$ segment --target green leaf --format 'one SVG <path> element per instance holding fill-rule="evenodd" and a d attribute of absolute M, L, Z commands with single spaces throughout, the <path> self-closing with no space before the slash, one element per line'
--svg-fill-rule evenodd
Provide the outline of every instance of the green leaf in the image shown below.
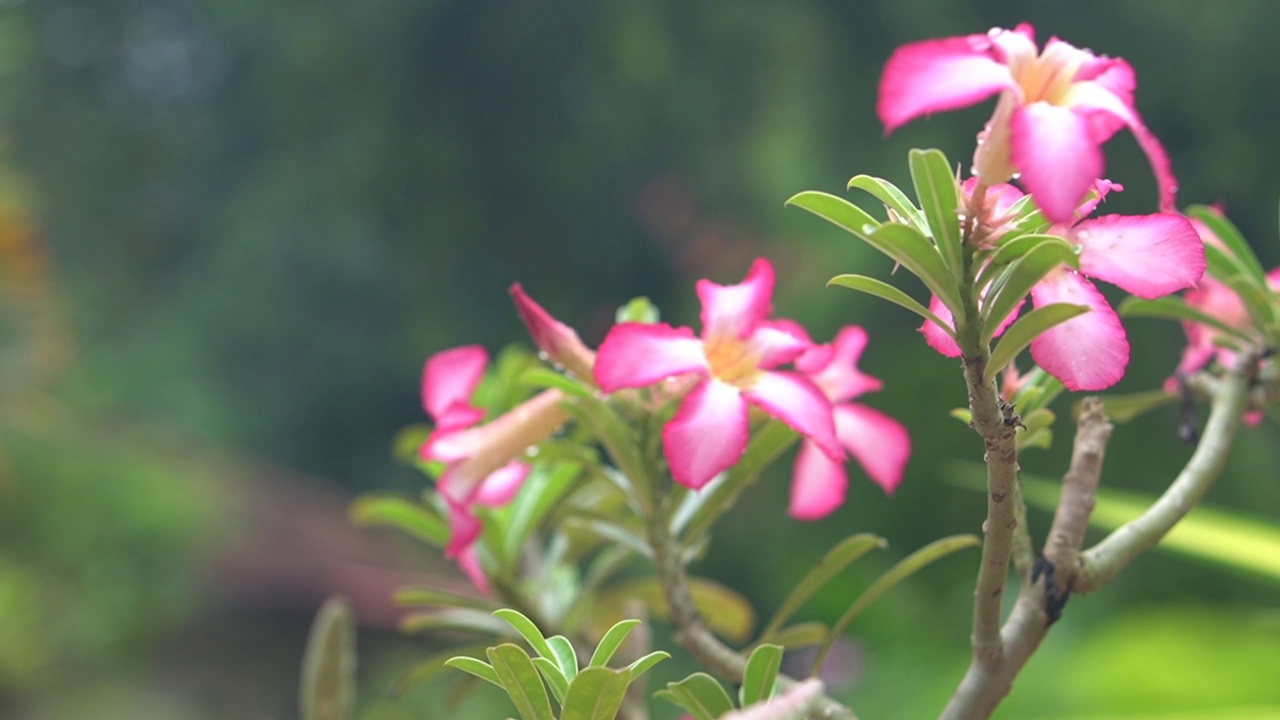
<path fill-rule="evenodd" d="M 960 207 L 961 199 L 955 173 L 948 160 L 941 151 L 934 149 L 927 150 L 913 149 L 909 152 L 909 166 L 918 199 L 929 224 L 930 234 L 934 239 L 938 253 L 950 271 L 952 284 L 958 283 L 963 271 Z"/>
<path fill-rule="evenodd" d="M 1089 311 L 1088 306 L 1054 303 L 1035 309 L 1018 319 L 1003 335 L 993 351 L 986 368 L 984 381 L 989 382 L 1038 336 L 1052 327 Z"/>
<path fill-rule="evenodd" d="M 720 683 L 706 673 L 698 672 L 678 682 L 669 683 L 666 690 L 655 693 L 656 696 L 671 701 L 689 712 L 697 720 L 715 720 L 725 713 L 731 712 L 734 708 L 731 698 Z"/>
<path fill-rule="evenodd" d="M 843 570 L 855 561 L 874 549 L 883 549 L 888 546 L 886 540 L 873 534 L 861 533 L 845 538 L 825 553 L 817 565 L 810 569 L 791 591 L 769 622 L 761 635 L 761 642 L 775 641 L 773 636 L 792 615 L 808 600 Z"/>
<path fill-rule="evenodd" d="M 476 658 L 465 656 L 457 656 L 444 661 L 444 666 L 460 670 L 499 687 L 503 686 L 492 666 Z"/>
<path fill-rule="evenodd" d="M 1003 320 L 1013 312 L 1037 283 L 1053 270 L 1064 264 L 1074 266 L 1078 264 L 1078 258 L 1072 249 L 1056 243 L 1045 242 L 1040 244 L 1010 266 L 1006 272 L 990 287 L 983 309 L 984 324 L 981 339 L 982 343 L 988 343 Z"/>
<path fill-rule="evenodd" d="M 1116 394 L 1100 396 L 1109 420 L 1116 423 L 1126 423 L 1149 411 L 1165 405 L 1175 403 L 1178 399 L 1177 395 L 1166 392 L 1162 389 L 1153 390 L 1129 394 Z M 1080 403 L 1076 403 L 1073 409 L 1073 415 L 1078 418 L 1080 414 Z"/>
<path fill-rule="evenodd" d="M 527 369 L 522 372 L 517 381 L 521 386 L 540 388 L 555 388 L 572 397 L 590 397 L 595 391 L 573 377 L 544 366 L 536 366 Z"/>
<path fill-rule="evenodd" d="M 1185 214 L 1201 221 L 1228 249 L 1234 265 L 1254 280 L 1257 285 L 1265 286 L 1266 282 L 1264 269 L 1251 247 L 1231 221 L 1215 209 L 1202 205 L 1194 205 L 1186 209 Z M 1211 246 L 1206 242 L 1206 247 Z"/>
<path fill-rule="evenodd" d="M 304 656 L 299 691 L 299 704 L 302 720 L 349 720 L 353 717 L 355 706 L 356 641 L 354 615 L 346 599 L 334 597 L 324 601 L 313 623 Z"/>
<path fill-rule="evenodd" d="M 1168 296 L 1152 300 L 1130 297 L 1125 298 L 1118 307 L 1118 313 L 1124 317 L 1147 317 L 1199 323 L 1248 342 L 1254 341 L 1255 337 L 1247 330 L 1227 324 L 1219 318 L 1189 305 L 1180 297 Z"/>
<path fill-rule="evenodd" d="M 647 324 L 657 323 L 660 319 L 660 313 L 657 307 L 646 297 L 640 296 L 633 299 L 618 309 L 615 315 L 615 319 L 617 323 L 633 322 Z"/>
<path fill-rule="evenodd" d="M 529 475 L 510 506 L 508 526 L 503 536 L 503 554 L 509 564 L 516 561 L 532 533 L 541 523 L 546 516 L 573 488 L 581 473 L 581 468 L 577 464 L 561 462 L 548 469 L 546 464 L 539 464 Z"/>
<path fill-rule="evenodd" d="M 991 263 L 997 265 L 1009 264 L 1023 257 L 1033 249 L 1047 243 L 1060 245 L 1066 251 L 1076 255 L 1076 248 L 1066 240 L 1056 235 L 1042 234 L 1026 234 L 1010 240 L 1002 241 L 990 259 Z"/>
<path fill-rule="evenodd" d="M 554 720 L 548 694 L 538 671 L 530 658 L 523 649 L 513 644 L 503 644 L 489 649 L 487 653 L 499 682 L 509 696 L 523 720 Z"/>
<path fill-rule="evenodd" d="M 744 597 L 732 589 L 710 580 L 695 577 L 689 579 L 690 589 L 696 606 L 713 632 L 734 642 L 744 642 L 749 639 L 755 620 L 755 611 Z M 653 616 L 663 619 L 669 618 L 669 610 L 664 593 L 656 578 L 650 577 L 622 581 L 601 591 L 597 599 L 597 610 L 624 608 L 627 600 L 638 600 L 646 604 Z"/>
<path fill-rule="evenodd" d="M 628 665 L 626 669 L 633 680 L 641 676 L 658 663 L 671 657 L 670 654 L 664 651 L 654 651 L 645 655 Z"/>
<path fill-rule="evenodd" d="M 431 508 L 402 497 L 378 494 L 366 494 L 355 499 L 349 509 L 349 517 L 352 523 L 361 527 L 387 527 L 400 530 L 419 540 L 438 547 L 443 547 L 447 544 L 450 534 L 447 522 Z"/>
<path fill-rule="evenodd" d="M 567 679 L 572 679 L 578 672 L 578 662 L 576 653 L 571 642 L 564 635 L 555 635 L 547 638 L 547 642 L 553 653 L 553 658 L 564 674 Z"/>
<path fill-rule="evenodd" d="M 430 606 L 460 607 L 478 609 L 488 609 L 488 603 L 481 599 L 427 587 L 415 587 L 398 588 L 392 595 L 393 604 L 403 607 Z"/>
<path fill-rule="evenodd" d="M 567 694 L 563 704 L 562 720 L 614 720 L 624 699 L 631 677 L 629 672 L 600 667 L 589 667 L 581 672 L 569 685 Z"/>
<path fill-rule="evenodd" d="M 883 179 L 866 175 L 857 175 L 848 182 L 847 189 L 860 189 L 874 196 L 904 220 L 923 233 L 928 231 L 928 225 L 924 215 L 898 187 Z"/>
<path fill-rule="evenodd" d="M 529 645 L 540 656 L 554 661 L 557 657 L 545 638 L 533 622 L 523 614 L 513 609 L 503 608 L 493 612 L 492 615 L 502 620 L 512 627 Z"/>
<path fill-rule="evenodd" d="M 419 450 L 433 431 L 431 426 L 424 423 L 417 423 L 405 427 L 396 433 L 392 441 L 393 455 L 397 461 L 408 464 L 416 462 L 419 458 Z"/>
<path fill-rule="evenodd" d="M 569 686 L 569 680 L 559 666 L 553 660 L 542 657 L 534 657 L 531 661 L 545 680 L 557 702 L 563 706 Z"/>
<path fill-rule="evenodd" d="M 932 243 L 917 230 L 902 224 L 881 224 L 862 209 L 839 197 L 815 191 L 805 191 L 794 196 L 786 203 L 804 209 L 856 235 L 919 277 L 932 292 L 940 298 L 954 314 L 960 313 L 962 308 L 958 287 L 945 263 Z"/>
<path fill-rule="evenodd" d="M 1047 450 L 1051 439 L 1050 429 L 1056 418 L 1056 414 L 1046 408 L 1039 408 L 1027 414 L 1022 417 L 1024 427 L 1018 427 L 1016 441 L 1019 448 L 1039 447 Z"/>
<path fill-rule="evenodd" d="M 829 630 L 825 624 L 817 622 L 804 622 L 788 626 L 775 632 L 769 637 L 770 641 L 785 648 L 790 649 L 820 644 L 825 638 Z"/>
<path fill-rule="evenodd" d="M 1264 516 L 1200 504 L 1189 512 L 1160 542 L 1158 548 L 1236 571 L 1274 583 L 1280 583 L 1280 529 L 1275 520 Z M 1157 500 L 1155 495 L 1103 488 L 1097 491 L 1095 508 L 1090 519 L 1091 524 L 1106 530 L 1113 530 L 1136 518 Z M 1058 505 L 1061 483 L 1049 478 L 1030 476 L 1022 478 L 1022 491 L 1025 501 L 1030 505 L 1052 511 Z"/>
<path fill-rule="evenodd" d="M 923 305 L 902 291 L 892 285 L 876 279 L 856 274 L 843 274 L 834 277 L 828 281 L 827 286 L 836 285 L 865 293 L 888 301 L 898 305 L 937 325 L 954 339 L 955 333 L 950 324 L 943 321 Z"/>
<path fill-rule="evenodd" d="M 1269 328 L 1275 321 L 1275 310 L 1272 303 L 1272 294 L 1265 284 L 1258 284 L 1251 278 L 1244 275 L 1236 275 L 1225 279 L 1226 284 L 1239 296 L 1245 307 L 1254 326 L 1260 329 Z"/>
<path fill-rule="evenodd" d="M 739 706 L 743 707 L 766 700 L 772 696 L 783 656 L 783 649 L 781 645 L 763 644 L 758 646 L 751 652 L 744 671 L 743 680 L 739 693 Z"/>
<path fill-rule="evenodd" d="M 627 619 L 613 625 L 605 634 L 596 648 L 589 662 L 589 667 L 605 667 L 609 661 L 633 629 L 642 623 L 635 619 Z"/>
<path fill-rule="evenodd" d="M 401 632 L 409 634 L 430 630 L 453 630 L 502 635 L 509 633 L 507 626 L 497 621 L 488 613 L 473 609 L 452 607 L 424 612 L 406 614 L 400 621 Z"/>
<path fill-rule="evenodd" d="M 820 668 L 835 641 L 843 634 L 862 611 L 887 591 L 928 565 L 959 550 L 979 546 L 981 542 L 977 536 L 965 534 L 947 537 L 933 542 L 911 554 L 899 562 L 867 588 L 845 612 L 834 626 L 820 650 L 814 664 L 815 669 Z"/>

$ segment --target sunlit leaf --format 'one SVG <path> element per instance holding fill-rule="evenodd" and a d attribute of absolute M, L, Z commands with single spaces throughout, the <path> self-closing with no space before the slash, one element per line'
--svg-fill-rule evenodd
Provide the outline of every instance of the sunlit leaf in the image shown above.
<path fill-rule="evenodd" d="M 650 324 L 660 322 L 660 310 L 646 297 L 635 297 L 617 310 L 615 316 L 616 323 L 632 322 Z"/>
<path fill-rule="evenodd" d="M 355 705 L 356 640 L 354 615 L 346 599 L 334 597 L 327 600 L 319 610 L 312 626 L 304 656 L 299 693 L 299 706 L 302 720 L 350 720 L 353 716 Z"/>
<path fill-rule="evenodd" d="M 641 676 L 654 666 L 660 662 L 671 657 L 670 654 L 664 651 L 654 651 L 645 655 L 629 664 L 626 669 L 633 680 Z"/>
<path fill-rule="evenodd" d="M 556 659 L 556 655 L 539 629 L 528 617 L 513 609 L 504 608 L 492 612 L 493 616 L 505 622 L 521 636 L 538 655 L 552 660 Z"/>
<path fill-rule="evenodd" d="M 691 713 L 695 720 L 713 720 L 734 709 L 731 698 L 720 683 L 708 674 L 697 672 L 680 681 L 669 683 L 666 690 L 659 691 L 654 695 L 674 703 Z"/>
<path fill-rule="evenodd" d="M 939 254 L 950 271 L 952 281 L 958 282 L 963 270 L 960 205 L 961 200 L 955 172 L 947 158 L 941 151 L 934 149 L 927 150 L 913 149 L 909 152 L 909 167 L 920 206 L 929 224 L 930 234 L 934 240 Z"/>
<path fill-rule="evenodd" d="M 1058 303 L 1053 303 L 1035 309 L 1018 319 L 1002 336 L 992 353 L 985 371 L 984 381 L 989 382 L 1034 340 L 1045 331 L 1052 327 L 1089 311 L 1087 306 Z"/>
<path fill-rule="evenodd" d="M 569 685 L 569 681 L 562 669 L 553 660 L 543 657 L 533 657 L 532 662 L 546 682 L 557 702 L 563 705 Z"/>
<path fill-rule="evenodd" d="M 944 322 L 920 303 L 894 286 L 876 279 L 856 274 L 843 274 L 831 278 L 826 285 L 843 287 L 858 291 L 883 299 L 900 306 L 916 314 L 922 318 L 933 322 L 940 328 L 954 338 L 955 334 L 949 323 Z"/>
<path fill-rule="evenodd" d="M 847 189 L 860 189 L 874 196 L 904 220 L 922 232 L 928 232 L 928 225 L 924 215 L 898 187 L 884 179 L 865 175 L 857 175 L 847 183 Z"/>
<path fill-rule="evenodd" d="M 444 661 L 443 666 L 459 670 L 491 683 L 496 686 L 503 687 L 493 667 L 487 663 L 476 658 L 464 656 L 456 656 Z"/>
<path fill-rule="evenodd" d="M 601 667 L 589 667 L 581 672 L 570 684 L 563 705 L 561 720 L 612 720 L 616 718 L 631 680 L 631 673 L 625 670 L 617 670 Z"/>
<path fill-rule="evenodd" d="M 489 613 L 473 609 L 452 607 L 417 613 L 410 613 L 402 617 L 400 623 L 401 630 L 406 633 L 413 633 L 432 630 L 455 630 L 490 634 L 505 635 L 510 634 L 507 626 L 493 618 Z"/>
<path fill-rule="evenodd" d="M 574 486 L 581 473 L 579 465 L 561 462 L 548 466 L 540 463 L 529 475 L 510 506 L 507 529 L 503 536 L 503 555 L 510 562 L 515 562 L 530 536 L 543 520 L 551 509 L 557 505 Z"/>
<path fill-rule="evenodd" d="M 520 385 L 542 389 L 549 388 L 558 389 L 572 397 L 587 397 L 593 394 L 594 390 L 586 386 L 580 381 L 573 377 L 544 366 L 536 366 L 527 369 L 522 372 L 517 381 Z"/>
<path fill-rule="evenodd" d="M 504 644 L 488 649 L 487 654 L 499 681 L 517 709 L 523 720 L 554 720 L 549 697 L 538 670 L 524 650 L 513 644 Z"/>
<path fill-rule="evenodd" d="M 983 343 L 989 342 L 1002 321 L 1012 313 L 1035 285 L 1053 270 L 1065 264 L 1075 266 L 1079 261 L 1072 248 L 1044 241 L 1010 266 L 1002 276 L 1003 282 L 996 281 L 988 292 L 983 314 L 984 324 L 981 339 Z"/>
<path fill-rule="evenodd" d="M 553 658 L 567 679 L 572 679 L 579 671 L 577 656 L 572 644 L 564 635 L 555 635 L 547 638 L 547 643 L 553 654 Z"/>
<path fill-rule="evenodd" d="M 784 650 L 781 645 L 763 644 L 756 647 L 748 658 L 739 692 L 739 705 L 743 707 L 766 700 L 772 695 L 781 665 Z"/>
<path fill-rule="evenodd" d="M 589 662 L 589 667 L 605 667 L 617 650 L 636 626 L 640 625 L 641 621 L 634 619 L 627 619 L 616 624 L 607 631 L 596 648 Z"/>
<path fill-rule="evenodd" d="M 851 564 L 872 550 L 887 548 L 887 540 L 865 532 L 845 538 L 825 553 L 821 560 L 798 582 L 780 606 L 761 634 L 761 642 L 774 642 L 773 636 L 805 602 L 829 583 L 834 577 Z"/>

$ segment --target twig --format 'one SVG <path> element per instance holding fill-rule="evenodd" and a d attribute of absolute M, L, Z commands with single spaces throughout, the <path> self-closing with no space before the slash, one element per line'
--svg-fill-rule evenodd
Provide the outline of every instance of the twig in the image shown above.
<path fill-rule="evenodd" d="M 1065 602 L 1066 595 L 1072 588 L 1078 569 L 1079 556 L 1090 517 L 1093 511 L 1107 444 L 1113 431 L 1113 425 L 1108 421 L 1102 401 L 1094 397 L 1086 397 L 1082 403 L 1082 411 L 1078 423 L 1070 467 L 1064 476 L 1060 498 L 1045 546 L 1044 557 L 1055 573 L 1056 588 L 1049 588 L 1060 602 Z"/>

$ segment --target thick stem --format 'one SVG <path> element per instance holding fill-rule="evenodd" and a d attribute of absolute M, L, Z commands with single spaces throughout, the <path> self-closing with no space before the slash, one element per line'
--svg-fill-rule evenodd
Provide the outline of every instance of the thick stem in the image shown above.
<path fill-rule="evenodd" d="M 1088 397 L 1083 400 L 1070 468 L 1064 476 L 1060 499 L 1047 539 L 1044 554 L 1046 561 L 1054 568 L 1056 585 L 1055 594 L 1062 598 L 1072 588 L 1078 568 L 1079 556 L 1090 517 L 1095 505 L 1095 497 L 1108 444 L 1113 428 L 1107 418 L 1103 404 L 1098 398 Z"/>
<path fill-rule="evenodd" d="M 1225 376 L 1215 389 L 1210 414 L 1204 431 L 1195 451 L 1185 467 L 1160 498 L 1137 518 L 1115 530 L 1100 542 L 1081 555 L 1079 569 L 1071 588 L 1076 592 L 1087 593 L 1101 588 L 1143 551 L 1154 546 L 1199 502 L 1221 473 L 1248 404 L 1250 384 L 1257 366 L 1257 357 L 1242 357 L 1237 367 Z"/>

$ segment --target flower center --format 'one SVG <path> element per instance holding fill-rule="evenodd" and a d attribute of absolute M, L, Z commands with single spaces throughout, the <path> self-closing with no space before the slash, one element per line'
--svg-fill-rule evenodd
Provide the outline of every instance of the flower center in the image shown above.
<path fill-rule="evenodd" d="M 704 350 L 711 374 L 720 381 L 740 387 L 749 385 L 760 372 L 759 364 L 761 360 L 760 354 L 752 349 L 749 343 L 735 337 L 712 337 L 705 342 Z"/>
<path fill-rule="evenodd" d="M 1067 104 L 1068 94 L 1076 74 L 1080 68 L 1082 61 L 1078 55 L 1062 44 L 1045 48 L 1045 51 L 1033 60 L 1014 70 L 1015 79 L 1024 94 L 1023 103 L 1028 104 L 1039 101 L 1061 106 Z"/>

